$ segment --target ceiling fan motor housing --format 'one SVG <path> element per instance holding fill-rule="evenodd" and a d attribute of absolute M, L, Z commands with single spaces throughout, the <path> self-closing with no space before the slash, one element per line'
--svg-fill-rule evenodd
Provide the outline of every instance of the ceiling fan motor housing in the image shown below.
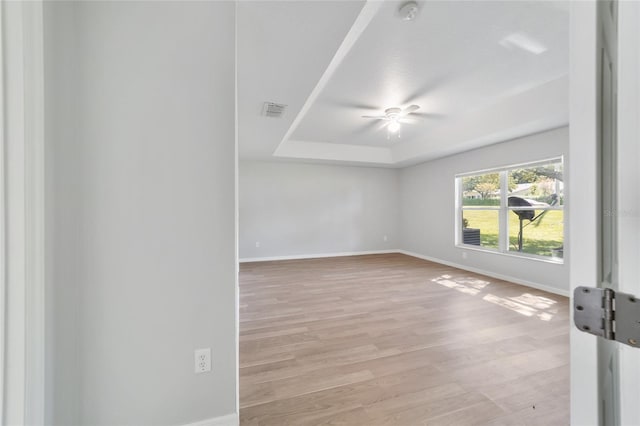
<path fill-rule="evenodd" d="M 389 108 L 385 110 L 385 115 L 386 115 L 390 118 L 392 118 L 399 115 L 403 111 L 399 108 L 393 107 L 395 108 Z"/>

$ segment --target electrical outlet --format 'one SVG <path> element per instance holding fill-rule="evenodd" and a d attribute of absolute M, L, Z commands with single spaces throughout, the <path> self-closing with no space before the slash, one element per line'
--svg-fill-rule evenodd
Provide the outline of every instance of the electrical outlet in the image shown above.
<path fill-rule="evenodd" d="M 387 235 L 384 235 L 383 237 L 383 241 L 386 242 L 388 241 L 388 239 Z"/>
<path fill-rule="evenodd" d="M 205 348 L 203 349 L 199 349 L 195 350 L 195 373 L 200 374 L 198 373 L 203 373 L 211 371 L 211 348 Z"/>
<path fill-rule="evenodd" d="M 255 245 L 256 248 L 260 248 L 260 242 L 256 242 Z"/>
<path fill-rule="evenodd" d="M 467 259 L 468 255 L 466 251 L 463 251 L 462 253 L 462 257 L 463 259 Z"/>

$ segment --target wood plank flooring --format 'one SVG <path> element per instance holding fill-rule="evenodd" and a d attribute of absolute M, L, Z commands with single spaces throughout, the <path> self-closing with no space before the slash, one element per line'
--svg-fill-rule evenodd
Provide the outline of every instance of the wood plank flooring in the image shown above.
<path fill-rule="evenodd" d="M 250 263 L 240 264 L 240 418 L 242 425 L 471 425 L 569 425 L 569 311 L 567 298 L 399 254 L 388 254 L 321 259 Z"/>

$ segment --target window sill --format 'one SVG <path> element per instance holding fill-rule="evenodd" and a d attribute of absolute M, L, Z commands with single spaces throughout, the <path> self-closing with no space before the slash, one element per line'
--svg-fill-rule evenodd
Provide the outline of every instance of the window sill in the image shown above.
<path fill-rule="evenodd" d="M 459 249 L 468 250 L 486 253 L 499 255 L 508 257 L 517 258 L 552 264 L 560 265 L 564 265 L 564 258 L 553 258 L 530 254 L 524 254 L 516 252 L 508 251 L 510 252 L 504 252 L 497 249 L 485 248 L 481 248 L 478 246 L 466 244 L 456 244 L 455 247 Z"/>

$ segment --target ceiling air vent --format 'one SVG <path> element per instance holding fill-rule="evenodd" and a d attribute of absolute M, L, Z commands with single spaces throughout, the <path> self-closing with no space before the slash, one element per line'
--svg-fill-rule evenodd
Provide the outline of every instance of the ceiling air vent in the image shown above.
<path fill-rule="evenodd" d="M 278 118 L 282 116 L 287 106 L 287 105 L 270 102 L 264 102 L 262 114 L 267 117 L 271 117 Z"/>

